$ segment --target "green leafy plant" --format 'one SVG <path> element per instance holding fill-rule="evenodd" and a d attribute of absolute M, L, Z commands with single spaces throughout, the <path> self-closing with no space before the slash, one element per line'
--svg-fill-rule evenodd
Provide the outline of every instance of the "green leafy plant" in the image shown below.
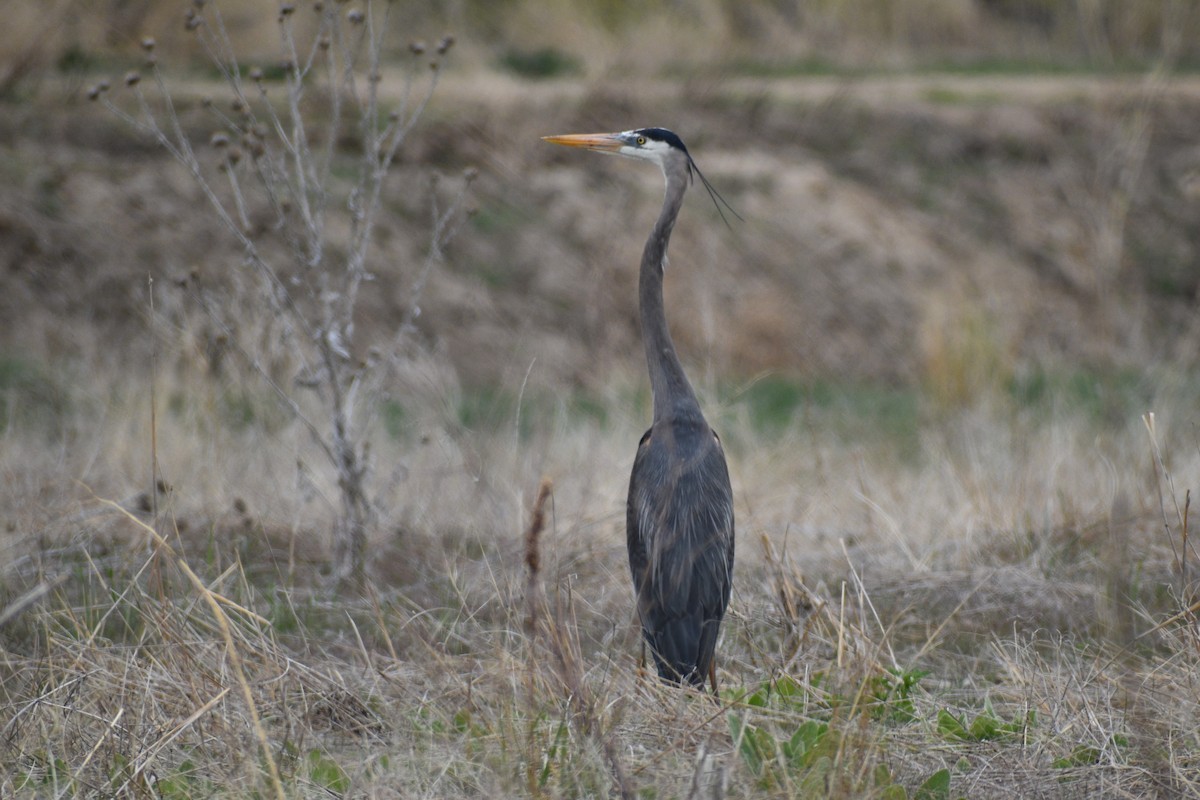
<path fill-rule="evenodd" d="M 984 741 L 1014 739 L 1023 737 L 1036 723 L 1036 712 L 1031 709 L 1023 716 L 1006 721 L 999 717 L 987 702 L 983 711 L 968 722 L 966 718 L 957 716 L 946 709 L 940 710 L 937 717 L 937 731 L 944 739 L 977 742 Z"/>
<path fill-rule="evenodd" d="M 216 793 L 217 787 L 211 782 L 200 777 L 199 771 L 191 760 L 185 759 L 177 768 L 159 777 L 154 781 L 153 788 L 160 800 L 187 800 L 200 797 L 211 796 Z M 128 770 L 123 766 L 120 771 L 114 775 L 114 788 L 118 787 L 123 780 L 119 782 L 115 778 Z"/>
<path fill-rule="evenodd" d="M 1053 760 L 1052 765 L 1055 769 L 1068 769 L 1078 767 L 1084 767 L 1100 763 L 1103 753 L 1101 748 L 1091 745 L 1080 744 L 1072 749 L 1071 753 Z M 1128 746 L 1128 738 L 1121 734 L 1113 734 L 1109 741 L 1115 750 L 1119 752 Z"/>
<path fill-rule="evenodd" d="M 948 769 L 943 768 L 934 772 L 917 788 L 912 796 L 914 800 L 947 800 L 950 796 L 951 775 Z"/>
<path fill-rule="evenodd" d="M 748 723 L 743 715 L 729 714 L 728 721 L 731 735 L 737 747 L 739 755 L 761 787 L 768 787 L 782 783 L 785 779 L 783 772 L 802 777 L 809 771 L 822 776 L 827 772 L 831 764 L 817 762 L 829 762 L 828 751 L 836 749 L 836 733 L 831 737 L 828 723 L 811 720 L 804 722 L 788 737 L 779 739 L 769 729 Z"/>
<path fill-rule="evenodd" d="M 339 795 L 344 795 L 350 788 L 350 779 L 344 769 L 335 761 L 327 755 L 318 750 L 313 750 L 308 753 L 306 761 L 308 777 L 313 783 Z"/>
<path fill-rule="evenodd" d="M 750 714 L 730 713 L 727 720 L 737 752 L 761 789 L 785 786 L 800 796 L 820 796 L 828 793 L 830 782 L 840 779 L 859 780 L 838 767 L 854 737 L 847 738 L 841 725 L 846 719 L 857 718 L 890 725 L 916 722 L 913 692 L 925 671 L 893 669 L 870 677 L 853 691 L 821 691 L 828 676 L 816 672 L 806 684 L 784 675 L 741 697 L 745 709 L 766 711 L 761 722 L 750 722 Z M 871 786 L 854 786 L 855 791 L 863 791 L 892 800 L 907 800 L 910 796 L 907 787 L 894 781 L 886 764 L 878 764 L 872 772 Z M 932 800 L 949 796 L 950 771 L 943 769 L 930 774 L 914 791 L 912 797 Z M 789 715 L 806 717 L 797 725 L 788 724 Z"/>
<path fill-rule="evenodd" d="M 890 722 L 903 723 L 915 721 L 915 710 L 912 694 L 918 683 L 929 672 L 920 670 L 905 670 L 893 668 L 868 680 L 867 689 L 870 699 L 869 711 L 874 718 Z"/>

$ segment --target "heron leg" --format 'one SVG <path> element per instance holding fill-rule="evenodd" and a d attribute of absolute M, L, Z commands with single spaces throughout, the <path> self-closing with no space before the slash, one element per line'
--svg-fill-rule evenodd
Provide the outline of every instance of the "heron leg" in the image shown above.
<path fill-rule="evenodd" d="M 710 662 L 709 675 L 713 695 L 718 697 L 718 690 L 715 666 L 716 659 L 715 654 Z"/>

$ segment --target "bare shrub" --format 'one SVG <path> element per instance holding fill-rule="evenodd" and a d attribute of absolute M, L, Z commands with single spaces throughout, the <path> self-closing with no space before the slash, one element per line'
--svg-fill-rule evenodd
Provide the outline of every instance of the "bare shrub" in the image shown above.
<path fill-rule="evenodd" d="M 393 342 L 364 349 L 356 339 L 355 314 L 363 285 L 374 279 L 369 267 L 375 228 L 383 209 L 382 189 L 400 152 L 435 92 L 442 63 L 455 40 L 449 35 L 433 46 L 413 43 L 394 98 L 385 94 L 384 44 L 392 5 L 368 3 L 348 10 L 341 4 L 315 2 L 318 23 L 298 23 L 296 4 L 284 2 L 277 12 L 281 56 L 277 75 L 240 64 L 216 4 L 194 3 L 185 16 L 185 27 L 194 33 L 233 96 L 227 106 L 207 99 L 200 104 L 217 127 L 207 141 L 217 159 L 199 153 L 159 67 L 154 39 L 143 39 L 146 69 L 128 73 L 123 80 L 136 105 L 131 111 L 111 101 L 106 82 L 88 92 L 141 131 L 150 135 L 188 170 L 214 212 L 242 250 L 243 262 L 226 287 L 214 288 L 194 279 L 186 286 L 206 314 L 222 346 L 236 349 L 305 428 L 335 474 L 340 499 L 334 536 L 334 573 L 340 582 L 357 582 L 362 576 L 368 529 L 372 519 L 368 425 L 388 370 L 402 360 L 426 281 L 465 217 L 464 200 L 475 171 L 465 173 L 447 202 L 431 191 L 429 240 L 423 262 L 405 267 L 410 293 Z M 261 318 L 254 343 L 238 337 L 238 323 L 248 316 Z M 315 393 L 318 411 L 310 413 L 299 398 L 302 388 Z"/>

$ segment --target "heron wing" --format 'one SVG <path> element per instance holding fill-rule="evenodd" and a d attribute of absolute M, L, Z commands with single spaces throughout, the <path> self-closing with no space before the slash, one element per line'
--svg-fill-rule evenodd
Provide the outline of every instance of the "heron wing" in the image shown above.
<path fill-rule="evenodd" d="M 694 430 L 683 426 L 655 428 L 641 443 L 631 479 L 627 524 L 630 561 L 643 627 L 661 668 L 670 667 L 667 676 L 685 677 L 696 683 L 702 681 L 708 669 L 730 593 L 733 557 L 734 527 L 731 489 L 723 451 L 707 425 Z"/>

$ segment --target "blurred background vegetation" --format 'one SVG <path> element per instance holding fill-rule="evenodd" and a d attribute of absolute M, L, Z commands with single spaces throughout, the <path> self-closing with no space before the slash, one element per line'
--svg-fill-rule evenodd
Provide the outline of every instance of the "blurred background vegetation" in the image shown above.
<path fill-rule="evenodd" d="M 390 63 L 411 65 L 410 44 L 453 33 L 458 41 L 434 104 L 404 157 L 413 170 L 391 190 L 377 271 L 381 289 L 367 300 L 361 323 L 387 331 L 404 278 L 388 269 L 405 247 L 419 247 L 424 214 L 412 182 L 428 172 L 480 168 L 473 220 L 429 288 L 421 335 L 470 396 L 454 403 L 470 425 L 508 417 L 524 389 L 554 394 L 564 388 L 602 410 L 611 379 L 638 380 L 631 266 L 658 199 L 654 181 L 539 148 L 537 136 L 558 130 L 667 125 L 677 129 L 748 222 L 724 232 L 705 208 L 686 212 L 672 254 L 689 271 L 668 287 L 673 324 L 707 391 L 760 417 L 786 412 L 844 382 L 918 392 L 939 407 L 961 407 L 988 395 L 1018 405 L 1088 376 L 1122 386 L 1147 363 L 1193 364 L 1200 349 L 1191 313 L 1200 284 L 1200 153 L 1193 145 L 1200 104 L 1191 73 L 1200 63 L 1200 5 L 1182 0 L 744 0 L 458 1 L 391 4 Z M 145 365 L 144 276 L 150 272 L 169 284 L 198 269 L 211 280 L 236 252 L 189 210 L 187 190 L 152 147 L 83 99 L 87 85 L 140 66 L 147 34 L 179 89 L 185 123 L 200 142 L 210 136 L 187 103 L 217 87 L 210 60 L 182 23 L 187 4 L 139 0 L 6 2 L 0 36 L 0 98 L 5 102 L 1 257 L 9 264 L 0 310 L 23 322 L 0 334 L 0 351 L 20 354 L 1 379 L 17 393 L 59 371 L 34 365 L 90 356 L 95 341 L 121 341 L 116 358 Z M 273 4 L 233 4 L 220 10 L 240 59 L 277 81 L 279 57 Z M 159 302 L 209 370 L 228 365 L 220 341 L 173 302 Z M 413 425 L 413 411 L 393 402 L 391 416 Z M 316 16 L 300 2 L 298 23 Z"/>
<path fill-rule="evenodd" d="M 443 2 L 400 5 L 408 27 L 453 29 L 463 41 L 467 65 L 494 67 L 532 78 L 601 74 L 612 69 L 644 69 L 651 75 L 709 73 L 755 75 L 787 75 L 869 70 L 928 69 L 996 72 L 1145 70 L 1167 60 L 1172 67 L 1192 70 L 1200 61 L 1200 7 L 1186 0 L 705 0 L 600 0 L 591 3 L 562 0 L 447 0 Z M 0 42 L 0 93 L 7 93 L 51 70 L 66 72 L 93 69 L 111 60 L 135 57 L 141 35 L 152 30 L 176 57 L 189 50 L 198 65 L 208 62 L 178 24 L 184 5 L 148 0 L 48 0 L 6 0 Z M 225 10 L 226 22 L 239 52 L 248 58 L 268 55 L 274 41 L 271 16 L 258 3 Z"/>
<path fill-rule="evenodd" d="M 569 2 L 565 0 L 451 0 L 391 5 L 391 61 L 404 63 L 410 43 L 453 32 L 458 41 L 443 89 L 407 160 L 435 170 L 482 168 L 474 219 L 432 290 L 423 333 L 471 392 L 459 415 L 474 422 L 509 415 L 530 358 L 540 361 L 529 389 L 555 392 L 564 385 L 600 408 L 599 376 L 637 372 L 623 355 L 636 341 L 629 267 L 657 199 L 651 182 L 592 181 L 601 167 L 537 149 L 536 136 L 558 129 L 668 124 L 679 129 L 749 221 L 725 236 L 703 215 L 674 245 L 679 260 L 694 266 L 668 303 L 701 312 L 672 314 L 683 343 L 720 397 L 750 404 L 754 418 L 783 413 L 846 379 L 917 390 L 940 406 L 957 407 L 987 393 L 1017 404 L 1095 372 L 1120 385 L 1141 365 L 1165 359 L 1189 365 L 1198 349 L 1189 317 L 1198 290 L 1200 157 L 1191 145 L 1198 95 L 1167 77 L 1186 79 L 1200 63 L 1200 5 L 1184 0 L 689 0 Z M 2 307 L 16 318 L 52 311 L 51 320 L 8 329 L 0 348 L 20 355 L 3 382 L 19 388 L 52 373 L 35 363 L 85 351 L 57 323 L 67 319 L 103 338 L 126 337 L 145 299 L 130 281 L 149 270 L 171 280 L 194 266 L 193 248 L 211 237 L 198 219 L 182 227 L 154 213 L 153 193 L 180 194 L 178 182 L 139 174 L 159 154 L 81 101 L 87 84 L 141 64 L 141 39 L 152 34 L 173 76 L 202 82 L 213 77 L 210 60 L 182 24 L 187 4 L 134 0 L 8 0 L 0 33 L 0 95 L 9 110 L 3 129 L 8 200 L 0 209 L 10 298 Z M 271 4 L 235 4 L 221 10 L 236 52 L 277 80 L 277 40 Z M 382 232 L 384 256 L 420 228 L 422 210 L 402 187 L 389 207 L 393 228 Z M 105 242 L 103 210 L 132 203 L 141 237 L 131 260 L 124 236 Z M 629 210 L 606 217 L 607 231 L 586 227 L 586 214 L 616 204 Z M 364 324 L 384 323 L 393 309 L 385 301 L 367 308 Z M 888 81 L 902 75 L 921 82 L 904 94 Z M 572 170 L 574 185 L 554 185 L 557 169 Z M 833 86 L 823 93 L 780 86 Z M 222 358 L 208 340 L 206 359 Z"/>

